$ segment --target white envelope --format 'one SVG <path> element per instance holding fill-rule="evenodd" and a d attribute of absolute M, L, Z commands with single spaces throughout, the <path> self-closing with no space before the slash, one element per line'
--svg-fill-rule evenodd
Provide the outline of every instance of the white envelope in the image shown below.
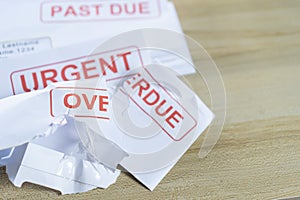
<path fill-rule="evenodd" d="M 100 39 L 105 40 L 110 38 L 123 32 L 144 28 L 159 28 L 182 32 L 175 8 L 173 3 L 162 0 L 104 0 L 82 1 L 75 0 L 67 1 L 53 1 L 37 0 L 31 1 L 14 0 L 10 1 L 0 1 L 0 15 L 1 19 L 6 19 L 0 21 L 0 57 L 6 57 L 25 53 L 36 52 L 51 46 L 55 48 L 95 39 Z M 95 9 L 95 5 L 101 5 L 100 11 L 104 11 L 98 17 L 84 17 L 79 15 L 75 17 L 71 14 L 64 17 L 63 12 L 70 8 L 78 9 L 82 8 Z M 146 13 L 141 15 L 137 13 L 122 15 L 112 15 L 108 12 L 111 5 L 127 5 L 127 11 L 132 5 L 136 6 L 135 10 L 142 9 L 146 9 Z M 49 18 L 52 7 L 56 8 L 59 7 L 62 11 L 58 13 L 55 11 L 54 20 Z"/>

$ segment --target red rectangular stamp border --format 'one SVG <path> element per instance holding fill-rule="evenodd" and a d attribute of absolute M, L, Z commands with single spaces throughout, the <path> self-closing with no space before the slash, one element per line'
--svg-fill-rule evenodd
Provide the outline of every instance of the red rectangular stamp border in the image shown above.
<path fill-rule="evenodd" d="M 152 19 L 158 18 L 161 16 L 162 12 L 161 4 L 160 0 L 156 0 L 158 9 L 158 14 L 157 16 L 145 17 L 137 17 L 127 18 L 109 19 L 88 19 L 70 20 L 55 20 L 47 21 L 43 19 L 43 5 L 49 3 L 53 3 L 57 2 L 58 3 L 63 2 L 67 2 L 72 3 L 72 1 L 65 1 L 61 0 L 63 1 L 45 1 L 41 3 L 40 8 L 40 21 L 43 23 L 73 23 L 88 22 L 95 21 L 93 22 L 102 21 L 116 21 L 133 20 Z M 87 1 L 81 0 L 77 0 L 74 2 L 93 2 L 90 0 L 85 0 Z M 102 0 L 100 1 L 105 1 L 109 2 L 109 0 Z"/>
<path fill-rule="evenodd" d="M 50 114 L 52 117 L 56 117 L 53 112 L 53 92 L 54 90 L 65 89 L 75 89 L 92 90 L 103 91 L 107 91 L 107 89 L 101 88 L 96 88 L 80 87 L 57 87 L 52 89 L 51 89 L 49 93 L 50 101 Z M 79 117 L 90 118 L 94 118 L 106 120 L 110 120 L 110 118 L 109 117 L 97 116 L 80 115 L 74 115 L 74 117 Z"/>
<path fill-rule="evenodd" d="M 170 98 L 174 100 L 191 118 L 193 120 L 194 124 L 184 135 L 177 139 L 175 138 L 166 130 L 148 113 L 131 97 L 124 91 L 121 88 L 120 90 L 123 94 L 127 95 L 129 99 L 133 101 L 136 105 L 160 127 L 172 140 L 178 142 L 180 141 L 192 131 L 198 124 L 198 123 L 194 117 L 184 108 L 184 106 L 173 97 L 172 96 L 152 75 L 147 69 L 147 68 L 144 67 L 144 69 L 149 75 L 153 80 L 157 84 L 168 94 Z"/>
<path fill-rule="evenodd" d="M 77 60 L 83 59 L 91 56 L 95 56 L 108 53 L 117 51 L 122 50 L 133 48 L 134 48 L 137 50 L 142 67 L 143 65 L 144 67 L 143 61 L 139 47 L 135 46 L 126 46 L 128 47 L 119 48 L 111 50 L 101 52 L 93 54 L 70 59 L 59 61 L 58 62 L 50 63 L 38 66 L 28 68 L 15 71 L 13 71 L 10 75 L 10 79 L 13 95 L 16 95 L 16 92 L 14 86 L 13 79 L 13 75 L 16 73 L 22 72 L 34 69 L 42 68 L 47 67 L 53 65 L 59 64 L 72 61 Z M 109 81 L 119 79 L 124 77 L 125 76 L 121 76 L 110 79 L 109 80 Z"/>

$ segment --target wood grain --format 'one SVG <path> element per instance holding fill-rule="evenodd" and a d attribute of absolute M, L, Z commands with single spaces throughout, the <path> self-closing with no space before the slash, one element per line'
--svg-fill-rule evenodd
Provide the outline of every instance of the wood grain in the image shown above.
<path fill-rule="evenodd" d="M 219 141 L 211 153 L 205 159 L 199 160 L 197 156 L 203 136 L 196 142 L 153 192 L 149 191 L 127 174 L 122 174 L 116 184 L 105 190 L 97 189 L 83 194 L 62 196 L 58 192 L 39 186 L 27 183 L 21 188 L 15 188 L 8 180 L 3 167 L 0 171 L 0 199 L 103 199 L 265 199 L 284 198 L 300 196 L 300 84 L 300 0 L 228 0 L 224 1 L 216 0 L 174 0 L 180 17 L 184 32 L 202 44 L 207 50 L 220 68 L 225 84 L 227 95 L 227 114 L 226 123 Z"/>

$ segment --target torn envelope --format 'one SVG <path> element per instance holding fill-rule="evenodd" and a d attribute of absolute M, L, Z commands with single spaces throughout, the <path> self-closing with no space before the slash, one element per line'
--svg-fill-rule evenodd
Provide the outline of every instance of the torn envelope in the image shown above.
<path fill-rule="evenodd" d="M 83 123 L 77 122 L 75 123 L 68 117 L 63 114 L 73 114 L 68 111 L 69 107 L 62 107 L 59 100 L 63 100 L 67 96 L 73 93 L 75 87 L 74 82 L 61 82 L 50 86 L 45 89 L 6 98 L 0 100 L 0 105 L 2 108 L 0 114 L 0 126 L 4 128 L 8 124 L 17 123 L 17 126 L 11 126 L 1 133 L 0 150 L 15 147 L 15 148 L 9 160 L 5 163 L 7 167 L 7 173 L 10 179 L 16 186 L 20 186 L 23 182 L 28 181 L 60 190 L 64 194 L 82 192 L 98 187 L 105 188 L 114 183 L 120 172 L 115 169 L 117 165 L 127 154 L 114 144 L 106 139 L 99 136 L 97 141 L 103 145 L 96 147 L 94 152 L 110 152 L 110 154 L 102 154 L 101 160 L 97 159 L 97 164 L 93 158 L 82 146 L 78 130 L 83 134 L 89 134 L 90 130 Z M 94 91 L 97 91 L 99 96 L 105 99 L 108 94 L 102 86 L 94 90 L 86 91 L 86 98 L 91 98 L 87 95 L 95 95 Z M 92 111 L 86 109 L 84 115 L 91 115 Z M 105 115 L 105 111 L 98 111 L 99 115 Z M 53 102 L 53 93 L 58 101 Z M 23 115 L 17 114 L 16 110 L 20 111 Z M 57 88 L 56 92 L 52 91 Z"/>
<path fill-rule="evenodd" d="M 144 67 L 131 70 L 127 73 L 135 75 L 126 78 L 107 82 L 110 93 L 111 110 L 110 117 L 114 120 L 106 121 L 98 121 L 100 130 L 98 132 L 103 133 L 105 137 L 117 144 L 130 155 L 123 159 L 120 164 L 148 188 L 152 191 L 209 125 L 215 116 L 209 109 L 191 89 L 183 82 L 180 79 L 172 69 L 158 65 L 149 65 Z"/>
<path fill-rule="evenodd" d="M 14 185 L 20 187 L 25 182 L 29 182 L 49 187 L 61 191 L 62 194 L 67 194 L 83 192 L 96 188 L 106 188 L 115 182 L 120 173 L 119 170 L 108 168 L 99 163 L 88 161 L 92 159 L 82 147 L 78 134 L 74 130 L 75 126 L 73 121 L 69 118 L 67 123 L 58 128 L 55 132 L 47 137 L 39 138 L 30 143 L 29 143 L 16 147 L 11 158 L 7 164 L 6 170 L 9 178 Z"/>

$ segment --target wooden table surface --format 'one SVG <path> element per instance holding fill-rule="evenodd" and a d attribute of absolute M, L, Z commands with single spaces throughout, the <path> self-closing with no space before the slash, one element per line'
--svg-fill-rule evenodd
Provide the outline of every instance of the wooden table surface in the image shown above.
<path fill-rule="evenodd" d="M 225 126 L 219 141 L 211 153 L 204 159 L 200 160 L 197 156 L 203 136 L 195 143 L 153 192 L 149 191 L 127 174 L 122 174 L 114 185 L 105 190 L 97 189 L 83 194 L 62 196 L 56 191 L 29 183 L 25 183 L 22 188 L 16 188 L 8 180 L 3 167 L 0 171 L 0 199 L 43 199 L 47 198 L 70 199 L 204 199 L 265 199 L 284 198 L 300 196 L 300 76 L 300 0 L 174 0 L 185 33 L 201 43 L 210 54 L 220 69 L 224 80 L 227 94 L 227 114 Z"/>

